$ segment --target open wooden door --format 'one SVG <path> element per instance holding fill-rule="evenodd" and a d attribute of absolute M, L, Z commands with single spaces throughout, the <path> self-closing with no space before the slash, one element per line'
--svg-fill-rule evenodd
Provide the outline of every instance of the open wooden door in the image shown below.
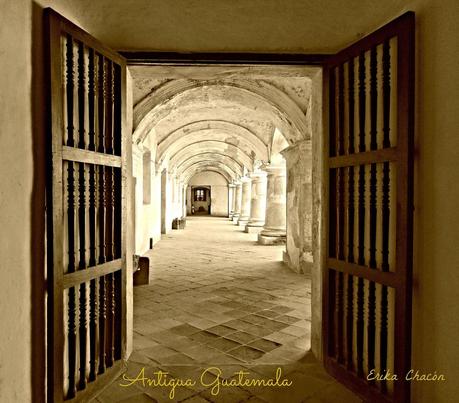
<path fill-rule="evenodd" d="M 126 64 L 124 58 L 106 47 L 51 9 L 45 11 L 45 25 L 47 30 L 48 138 L 47 232 L 48 314 L 47 342 L 48 354 L 48 400 L 55 403 L 67 400 L 85 401 L 118 374 L 125 356 L 126 320 L 125 292 L 126 258 L 126 158 L 125 102 Z"/>
<path fill-rule="evenodd" d="M 325 65 L 326 100 L 325 109 L 328 113 L 329 186 L 328 235 L 328 253 L 327 266 L 324 272 L 324 354 L 325 366 L 330 373 L 369 402 L 410 402 L 410 387 L 405 378 L 410 368 L 411 338 L 412 248 L 413 178 L 414 84 L 414 13 L 409 12 L 330 58 Z M 377 373 L 386 379 L 376 380 Z"/>

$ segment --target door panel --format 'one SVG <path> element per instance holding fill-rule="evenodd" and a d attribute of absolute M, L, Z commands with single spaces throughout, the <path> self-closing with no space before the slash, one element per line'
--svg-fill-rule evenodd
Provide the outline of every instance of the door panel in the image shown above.
<path fill-rule="evenodd" d="M 414 14 L 409 12 L 330 58 L 325 69 L 328 85 L 327 90 L 329 170 L 328 253 L 327 265 L 324 275 L 324 349 L 325 365 L 329 372 L 367 400 L 373 402 L 409 402 L 409 383 L 404 380 L 410 366 L 411 332 L 413 178 L 414 64 Z M 397 375 L 398 379 L 366 379 L 372 370 L 382 375 Z"/>
<path fill-rule="evenodd" d="M 48 400 L 55 402 L 74 399 L 86 400 L 119 373 L 125 352 L 125 290 L 126 250 L 125 246 L 126 206 L 125 120 L 125 98 L 126 64 L 122 57 L 101 44 L 85 32 L 52 10 L 48 8 L 45 12 L 45 24 L 47 31 L 48 137 L 47 238 L 48 300 Z"/>

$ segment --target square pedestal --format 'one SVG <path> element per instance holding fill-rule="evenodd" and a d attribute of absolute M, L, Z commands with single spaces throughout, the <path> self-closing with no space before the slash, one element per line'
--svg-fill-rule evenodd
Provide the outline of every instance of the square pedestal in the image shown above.
<path fill-rule="evenodd" d="M 286 243 L 286 237 L 284 236 L 266 236 L 259 233 L 258 236 L 258 243 L 262 245 L 281 245 Z"/>
<path fill-rule="evenodd" d="M 261 226 L 248 226 L 248 224 L 245 228 L 244 232 L 249 233 L 258 233 L 262 231 L 263 227 Z"/>

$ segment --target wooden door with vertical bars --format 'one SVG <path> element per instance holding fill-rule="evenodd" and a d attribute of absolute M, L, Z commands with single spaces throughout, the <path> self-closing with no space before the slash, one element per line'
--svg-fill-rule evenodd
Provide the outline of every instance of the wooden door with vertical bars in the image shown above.
<path fill-rule="evenodd" d="M 405 377 L 410 368 L 411 335 L 413 173 L 414 101 L 414 13 L 409 12 L 330 58 L 325 67 L 328 120 L 329 183 L 328 232 L 328 257 L 324 275 L 324 358 L 326 370 L 369 402 L 410 402 L 410 389 Z M 390 379 L 374 380 L 371 370 Z"/>
<path fill-rule="evenodd" d="M 45 23 L 47 34 L 48 135 L 49 142 L 47 200 L 48 334 L 48 400 L 54 402 L 72 400 L 85 401 L 118 374 L 125 354 L 125 280 L 126 252 L 125 243 L 126 213 L 125 114 L 126 110 L 125 99 L 126 65 L 124 58 L 106 47 L 69 21 L 50 9 L 45 9 Z"/>

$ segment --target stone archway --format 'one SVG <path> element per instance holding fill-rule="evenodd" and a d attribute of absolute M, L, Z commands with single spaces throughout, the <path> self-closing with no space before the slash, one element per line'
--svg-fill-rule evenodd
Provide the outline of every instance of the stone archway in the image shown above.
<path fill-rule="evenodd" d="M 288 161 L 287 169 L 290 173 L 287 185 L 291 203 L 286 210 L 288 235 L 292 242 L 287 245 L 286 260 L 297 272 L 307 272 L 320 284 L 321 216 L 320 204 L 322 195 L 321 180 L 322 172 L 319 157 L 311 157 L 315 150 L 321 149 L 321 87 L 322 83 L 320 69 L 307 69 L 308 85 L 308 95 L 301 98 L 301 91 L 288 91 L 280 84 L 265 78 L 254 83 L 246 77 L 239 79 L 226 77 L 197 80 L 185 78 L 175 79 L 158 85 L 146 96 L 137 100 L 134 115 L 134 142 L 140 144 L 153 138 L 155 143 L 155 164 L 173 171 L 185 188 L 191 177 L 198 173 L 207 171 L 221 174 L 231 183 L 245 177 L 254 170 L 256 161 L 275 163 L 274 159 L 281 157 L 280 150 L 285 149 L 283 156 Z M 313 296 L 315 317 L 312 330 L 314 349 L 320 356 L 320 336 L 321 318 L 321 292 L 320 285 L 314 288 Z M 279 148 L 275 140 L 276 129 L 286 138 L 285 143 Z M 303 180 L 290 180 L 294 176 L 299 177 L 297 170 L 305 171 L 302 175 L 308 182 L 308 188 Z M 222 108 L 222 114 L 211 113 L 214 106 Z M 301 210 L 301 205 L 309 202 L 307 212 Z M 237 195 L 237 186 L 227 194 Z M 264 124 L 255 125 L 253 119 L 257 119 Z M 251 217 L 245 217 L 248 226 Z M 297 97 L 303 99 L 304 105 L 299 102 Z M 248 109 L 243 102 L 253 106 Z M 309 259 L 305 268 L 305 256 Z M 313 211 L 312 200 L 316 203 Z"/>

